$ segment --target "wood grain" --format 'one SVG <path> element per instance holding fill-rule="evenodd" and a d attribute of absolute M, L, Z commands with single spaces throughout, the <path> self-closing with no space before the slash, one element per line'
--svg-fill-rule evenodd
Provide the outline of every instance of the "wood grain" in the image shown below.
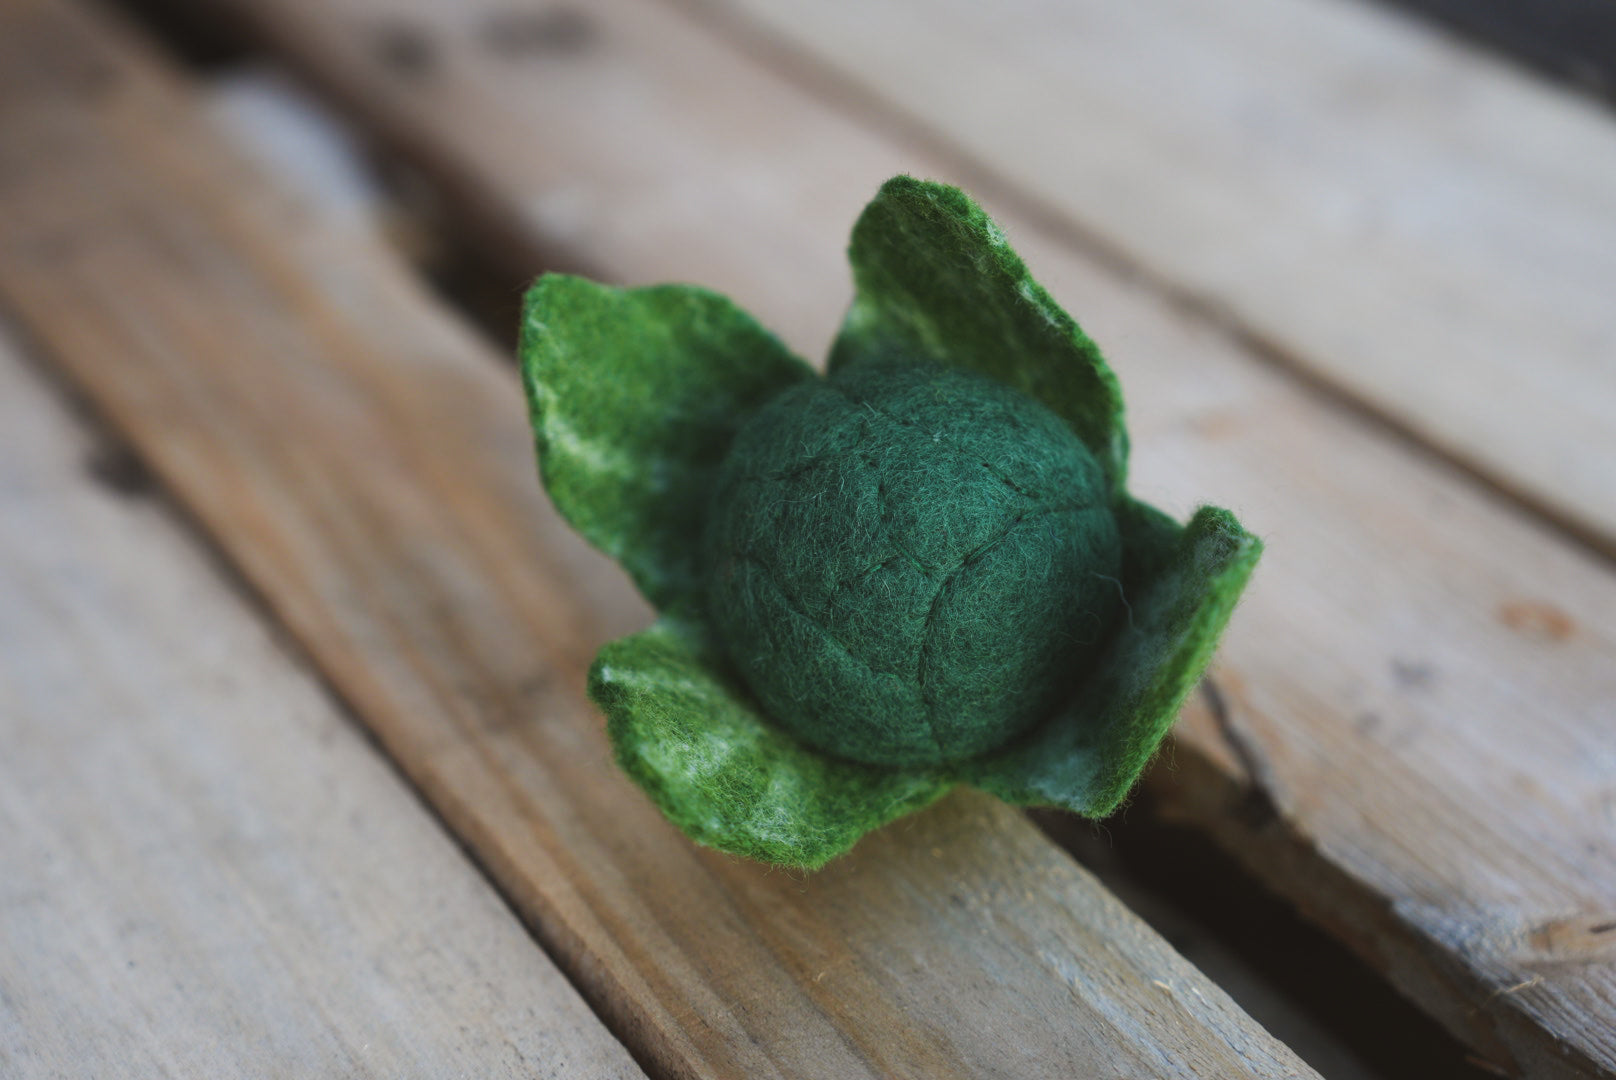
<path fill-rule="evenodd" d="M 541 503 L 516 379 L 383 252 L 283 197 L 199 126 L 190 97 L 108 24 L 54 0 L 10 0 L 0 36 L 40 63 L 12 71 L 0 118 L 0 294 L 196 514 L 538 931 L 614 1029 L 660 1074 L 671 1076 L 1314 1076 L 1018 814 L 984 797 L 961 795 L 873 837 L 827 871 L 805 879 L 692 848 L 611 765 L 600 722 L 580 696 L 583 664 L 603 634 L 646 617 L 619 577 L 607 581 Z"/>
<path fill-rule="evenodd" d="M 988 6 L 965 0 L 836 0 L 807 8 L 787 0 L 694 0 L 710 9 L 734 11 L 884 101 L 1209 312 L 1231 318 L 1266 343 L 1272 354 L 1338 387 L 1612 554 L 1616 545 L 1616 323 L 1609 287 L 1616 278 L 1616 185 L 1597 179 L 1616 175 L 1616 121 L 1595 103 L 1547 85 L 1408 16 L 1359 0 L 1256 0 L 1226 11 L 1187 0 L 1147 4 L 1021 0 Z"/>
<path fill-rule="evenodd" d="M 1598 933 L 1569 938 L 1561 927 L 1601 928 L 1616 917 L 1616 670 L 1616 587 L 1608 571 L 1455 470 L 1385 439 L 1383 430 L 1279 375 L 1220 329 L 1062 245 L 989 198 L 1019 249 L 1113 356 L 1130 399 L 1136 493 L 1184 514 L 1199 499 L 1232 505 L 1270 545 L 1222 656 L 1223 724 L 1196 707 L 1155 786 L 1394 979 L 1499 1069 L 1548 1077 L 1616 1073 L 1616 966 Z M 879 134 L 806 95 L 665 4 L 620 0 L 593 3 L 588 47 L 494 60 L 481 30 L 504 9 L 490 0 L 447 8 L 362 1 L 243 3 L 272 36 L 367 122 L 459 193 L 480 199 L 474 215 L 510 221 L 504 242 L 537 258 L 563 241 L 587 247 L 600 268 L 623 280 L 689 279 L 730 290 L 812 356 L 832 330 L 847 292 L 839 248 L 857 206 L 896 167 L 948 178 L 948 168 L 903 137 Z M 434 59 L 425 71 L 402 72 L 371 52 L 380 26 L 416 34 Z"/>
<path fill-rule="evenodd" d="M 625 1078 L 643 1075 L 479 874 L 157 501 L 139 494 L 140 476 L 91 443 L 21 362 L 0 325 L 0 736 L 0 1074 L 12 1080 L 51 1077 L 451 1076 Z M 114 485 L 92 483 L 86 461 Z"/>

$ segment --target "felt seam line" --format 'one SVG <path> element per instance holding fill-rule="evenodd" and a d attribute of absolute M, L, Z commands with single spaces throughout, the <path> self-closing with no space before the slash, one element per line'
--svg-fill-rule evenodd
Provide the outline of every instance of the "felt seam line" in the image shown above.
<path fill-rule="evenodd" d="M 947 443 L 938 442 L 933 445 L 943 452 L 955 457 L 970 460 L 977 460 L 980 465 L 1003 484 L 1023 497 L 1032 498 L 1036 497 L 996 470 L 989 462 L 981 461 L 975 455 L 964 452 L 959 448 Z M 828 381 L 827 387 L 854 405 L 861 405 L 875 415 L 891 423 L 912 429 L 918 429 L 919 425 L 912 421 L 894 415 L 851 393 L 845 389 Z"/>
<path fill-rule="evenodd" d="M 888 543 L 911 562 L 915 568 L 928 577 L 932 577 L 937 569 L 924 564 L 905 544 L 899 542 L 894 534 L 887 497 L 887 490 L 884 479 L 878 479 L 876 491 L 881 513 L 881 521 Z M 867 466 L 874 467 L 874 463 L 864 459 Z"/>
<path fill-rule="evenodd" d="M 1037 495 L 1026 490 L 1009 478 L 1003 475 L 993 468 L 990 463 L 983 461 L 980 465 L 1003 484 L 1023 497 L 1036 499 Z"/>
<path fill-rule="evenodd" d="M 884 569 L 890 569 L 893 564 L 905 556 L 900 552 L 894 554 L 881 562 L 851 575 L 834 583 L 829 591 L 833 597 L 849 586 L 860 582 L 877 572 Z"/>
<path fill-rule="evenodd" d="M 921 696 L 922 710 L 931 737 L 937 748 L 940 761 L 947 757 L 936 723 L 936 700 L 928 685 L 928 675 L 931 664 L 932 636 L 936 626 L 936 617 L 941 606 L 945 592 L 969 563 L 963 563 L 941 581 L 933 597 L 923 624 L 921 642 L 917 651 L 916 684 Z"/>
<path fill-rule="evenodd" d="M 742 477 L 742 481 L 769 484 L 789 482 L 821 465 L 834 460 L 839 454 L 834 450 L 828 450 L 798 462 L 787 469 L 772 473 L 748 474 Z M 851 403 L 863 406 L 873 414 L 889 422 L 913 429 L 919 427 L 914 422 L 895 416 L 876 407 L 868 401 L 860 398 L 839 387 L 827 383 L 829 388 Z M 1041 498 L 1038 494 L 1025 488 L 996 469 L 990 462 L 977 460 L 978 464 L 1001 483 L 1022 497 L 1034 500 Z M 972 460 L 976 457 L 948 444 L 936 443 L 938 449 L 952 456 Z M 1092 500 L 1073 507 L 1082 510 L 1093 504 Z M 864 455 L 864 463 L 873 467 L 877 464 Z"/>
<path fill-rule="evenodd" d="M 742 482 L 774 484 L 790 481 L 833 459 L 835 455 L 835 451 L 826 451 L 820 454 L 804 459 L 791 467 L 774 473 L 757 474 L 753 473 L 746 474 L 741 477 Z"/>
<path fill-rule="evenodd" d="M 946 758 L 946 752 L 936 728 L 936 704 L 935 697 L 928 685 L 933 645 L 932 641 L 937 625 L 937 616 L 947 592 L 951 589 L 961 574 L 977 563 L 996 547 L 1004 543 L 1015 530 L 1027 520 L 1034 520 L 1061 511 L 1081 508 L 1056 506 L 1025 512 L 1012 519 L 1000 533 L 971 552 L 940 583 L 932 599 L 922 628 L 921 643 L 917 652 L 916 681 L 929 731 L 938 748 L 940 757 Z"/>
<path fill-rule="evenodd" d="M 986 542 L 967 555 L 951 574 L 957 572 L 986 554 L 988 550 L 1000 543 L 1017 524 L 1046 515 L 1087 509 L 1091 502 L 1060 504 L 1036 508 L 1022 514 L 1010 522 L 1004 534 Z M 912 555 L 903 551 L 899 551 L 880 562 L 858 571 L 833 583 L 829 591 L 832 597 L 848 587 L 862 581 L 880 570 L 889 569 L 900 559 L 906 558 L 922 569 Z M 761 564 L 762 560 L 752 553 L 747 553 L 750 559 Z M 1104 575 L 1096 575 L 1111 581 L 1117 580 Z"/>
<path fill-rule="evenodd" d="M 803 604 L 780 584 L 773 568 L 763 559 L 751 551 L 739 552 L 738 556 L 763 570 L 765 579 L 785 603 L 790 612 L 809 624 L 828 642 L 836 647 L 845 655 L 874 676 L 890 678 L 902 678 L 896 673 L 877 670 L 867 661 L 853 652 L 848 646 L 834 635 L 816 618 L 808 612 Z"/>

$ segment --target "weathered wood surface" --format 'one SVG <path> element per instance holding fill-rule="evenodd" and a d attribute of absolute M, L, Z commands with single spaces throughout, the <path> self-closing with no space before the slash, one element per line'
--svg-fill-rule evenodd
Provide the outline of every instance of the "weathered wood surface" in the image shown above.
<path fill-rule="evenodd" d="M 583 665 L 600 636 L 646 615 L 618 577 L 608 580 L 542 505 L 515 375 L 444 312 L 383 252 L 288 201 L 201 130 L 189 99 L 130 44 L 78 9 L 50 0 L 10 0 L 0 37 L 36 63 L 11 66 L 0 114 L 0 297 L 148 459 L 281 617 L 451 826 L 477 854 L 621 1037 L 668 1076 L 1313 1076 L 1022 817 L 986 798 L 963 795 L 868 839 L 854 855 L 807 879 L 692 848 L 612 766 L 599 721 L 580 696 Z"/>
<path fill-rule="evenodd" d="M 1013 240 L 1114 357 L 1132 406 L 1136 492 L 1183 512 L 1199 499 L 1231 504 L 1271 544 L 1222 656 L 1223 726 L 1195 707 L 1157 787 L 1233 844 L 1277 888 L 1298 899 L 1501 1069 L 1540 1076 L 1616 1073 L 1616 843 L 1616 669 L 1616 584 L 1606 569 L 1451 468 L 1384 438 L 1384 431 L 1277 373 L 1215 327 L 1002 212 Z M 505 9 L 491 0 L 458 4 L 238 0 L 288 53 L 460 197 L 476 198 L 475 217 L 510 221 L 504 243 L 531 256 L 572 244 L 617 279 L 692 279 L 730 291 L 799 346 L 816 353 L 835 325 L 847 288 L 840 246 L 857 207 L 897 167 L 946 178 L 949 170 L 915 144 L 876 133 L 807 96 L 668 6 L 640 0 L 599 0 L 566 46 L 514 50 L 487 40 Z M 402 66 L 383 41 L 412 40 L 417 62 Z M 1233 798 L 1255 780 L 1258 798 Z M 1231 755 L 1228 731 L 1247 752 Z"/>
<path fill-rule="evenodd" d="M 1611 297 L 1616 268 L 1616 126 L 1609 111 L 1381 4 L 1352 0 L 1254 0 L 1227 9 L 1185 0 L 1146 4 L 1022 0 L 986 5 L 967 0 L 838 0 L 806 7 L 788 0 L 694 0 L 711 8 L 745 13 L 786 48 L 799 48 L 999 173 L 1058 216 L 1264 340 L 1274 353 L 1353 395 L 1603 548 L 1616 554 L 1616 324 Z"/>
<path fill-rule="evenodd" d="M 0 325 L 0 766 L 0 1074 L 11 1080 L 51 1077 L 525 1077 L 628 1078 L 642 1073 L 442 830 L 156 500 L 94 484 L 84 470 L 94 445 L 18 358 Z"/>

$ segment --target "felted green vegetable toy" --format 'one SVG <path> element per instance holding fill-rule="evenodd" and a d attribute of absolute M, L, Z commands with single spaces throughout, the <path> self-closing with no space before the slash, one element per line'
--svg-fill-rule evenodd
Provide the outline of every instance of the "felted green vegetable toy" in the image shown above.
<path fill-rule="evenodd" d="M 723 296 L 682 284 L 622 290 L 559 274 L 543 277 L 526 296 L 520 348 L 543 480 L 558 509 L 587 539 L 620 562 L 662 616 L 650 629 L 603 647 L 590 674 L 590 694 L 603 710 L 618 760 L 672 821 L 699 843 L 772 863 L 816 869 L 877 827 L 966 782 L 1020 805 L 1058 806 L 1099 818 L 1122 802 L 1197 681 L 1262 548 L 1227 511 L 1204 506 L 1185 527 L 1125 493 L 1127 445 L 1119 386 L 1096 347 L 1028 274 L 996 225 L 958 189 L 899 176 L 886 183 L 855 226 L 850 252 L 857 293 L 822 377 Z"/>

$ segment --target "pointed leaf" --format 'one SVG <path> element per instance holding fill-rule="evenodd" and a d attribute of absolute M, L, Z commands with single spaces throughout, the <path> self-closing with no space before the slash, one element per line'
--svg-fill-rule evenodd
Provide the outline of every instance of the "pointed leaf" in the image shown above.
<path fill-rule="evenodd" d="M 738 427 L 753 410 L 779 390 L 815 373 L 749 316 L 720 295 L 696 287 L 671 284 L 627 291 L 564 275 L 546 275 L 527 293 L 521 330 L 520 353 L 544 484 L 558 509 L 590 542 L 619 561 L 650 601 L 665 612 L 700 602 L 700 535 L 716 471 Z"/>
<path fill-rule="evenodd" d="M 1229 511 L 1204 506 L 1184 529 L 1149 506 L 1131 502 L 1122 514 L 1125 560 L 1123 591 L 1128 605 L 1111 643 L 1070 706 L 1008 749 L 968 763 L 966 780 L 1016 804 L 1060 806 L 1091 817 L 1104 817 L 1120 804 L 1156 750 L 1209 661 L 1217 641 L 1260 554 L 1262 542 L 1244 531 Z"/>
<path fill-rule="evenodd" d="M 620 765 L 636 780 L 669 819 L 694 840 L 720 850 L 775 864 L 814 869 L 849 849 L 865 832 L 928 804 L 948 790 L 950 783 L 933 773 L 863 765 L 830 757 L 801 744 L 761 716 L 748 696 L 695 630 L 665 618 L 644 632 L 611 643 L 602 650 L 591 672 L 590 695 L 607 715 L 609 732 Z"/>
<path fill-rule="evenodd" d="M 1031 276 L 996 224 L 966 194 L 951 186 L 900 176 L 888 181 L 856 222 L 850 250 L 857 294 L 832 352 L 831 369 L 865 360 L 899 357 L 929 359 L 975 370 L 1021 389 L 1061 416 L 1097 455 L 1115 492 L 1125 481 L 1127 446 L 1120 387 L 1097 347 Z"/>

